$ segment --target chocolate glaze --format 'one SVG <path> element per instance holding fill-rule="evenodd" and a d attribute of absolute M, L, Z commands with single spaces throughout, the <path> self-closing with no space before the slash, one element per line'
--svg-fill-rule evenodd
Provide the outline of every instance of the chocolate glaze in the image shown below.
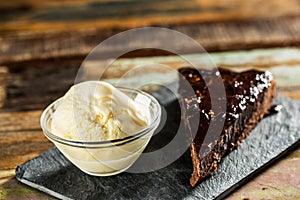
<path fill-rule="evenodd" d="M 272 105 L 269 109 L 267 113 L 265 113 L 264 117 L 266 117 L 270 116 L 279 112 L 283 107 L 283 106 L 279 104 L 277 105 Z"/>
<path fill-rule="evenodd" d="M 243 140 L 268 111 L 271 106 L 275 93 L 275 82 L 270 72 L 264 72 L 253 70 L 238 73 L 223 69 L 215 70 L 208 70 L 189 68 L 183 68 L 179 69 L 180 75 L 179 93 L 186 112 L 183 114 L 188 128 L 188 131 L 191 136 L 197 134 L 192 140 L 190 148 L 193 164 L 193 173 L 190 181 L 190 185 L 194 186 L 215 170 L 223 155 L 229 152 Z M 218 86 L 214 86 L 214 91 L 209 91 L 207 86 L 216 83 L 208 80 L 215 80 L 214 77 L 221 75 L 226 93 L 226 112 L 216 112 L 212 110 L 210 92 L 218 92 Z M 208 144 L 203 143 L 204 139 L 209 128 L 220 125 L 219 120 L 224 120 L 224 125 L 221 134 L 217 133 L 211 138 L 219 138 Z M 189 90 L 185 80 L 192 86 L 193 91 Z M 207 154 L 202 154 L 202 149 L 206 149 Z"/>

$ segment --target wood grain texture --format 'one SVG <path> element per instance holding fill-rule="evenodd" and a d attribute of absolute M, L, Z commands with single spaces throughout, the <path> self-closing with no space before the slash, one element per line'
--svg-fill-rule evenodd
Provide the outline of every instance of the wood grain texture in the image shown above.
<path fill-rule="evenodd" d="M 1 154 L 0 159 L 0 169 L 10 169 L 15 168 L 18 164 L 23 162 L 36 156 L 54 146 L 44 137 L 39 124 L 39 119 L 42 111 L 30 111 L 28 112 L 12 112 L 0 113 L 0 150 Z"/>
<path fill-rule="evenodd" d="M 236 191 L 226 199 L 229 199 L 227 200 L 242 199 L 294 199 L 295 200 L 300 198 L 299 193 L 300 195 L 300 179 L 295 177 L 300 177 L 300 147 L 298 149 L 289 155 L 284 159 L 278 162 L 273 166 Z"/>
<path fill-rule="evenodd" d="M 300 16 L 298 17 L 287 17 L 256 20 L 204 23 L 193 23 L 186 25 L 172 25 L 162 26 L 179 31 L 189 36 L 194 39 L 204 47 L 208 51 L 216 51 L 260 48 L 290 46 L 300 46 Z M 36 61 L 45 60 L 66 59 L 70 58 L 75 59 L 82 59 L 97 45 L 104 40 L 115 34 L 129 29 L 127 28 L 116 28 L 112 29 L 106 28 L 99 29 L 93 28 L 91 29 L 87 28 L 83 30 L 65 31 L 53 31 L 45 33 L 41 32 L 38 33 L 32 32 L 26 34 L 20 33 L 4 36 L 0 36 L 1 43 L 0 48 L 0 64 L 9 65 L 20 62 L 36 60 Z M 154 51 L 144 51 L 143 56 L 155 55 Z M 114 47 L 114 51 L 120 51 L 127 47 L 121 45 L 117 47 Z M 109 58 L 110 52 L 108 49 L 105 53 Z M 196 53 L 191 50 L 186 49 L 191 53 Z M 134 54 L 130 56 L 138 56 Z"/>
<path fill-rule="evenodd" d="M 187 2 L 178 0 L 162 0 L 158 1 L 136 0 L 119 1 L 113 0 L 101 0 L 73 1 L 69 0 L 57 1 L 53 0 L 45 2 L 38 2 L 31 0 L 16 0 L 12 1 L 4 1 L 0 3 L 0 9 L 4 14 L 1 19 L 1 26 L 0 31 L 3 33 L 18 31 L 41 31 L 74 29 L 91 27 L 91 23 L 95 27 L 106 27 L 110 28 L 123 27 L 128 27 L 126 28 L 157 24 L 162 24 L 166 25 L 171 24 L 197 22 L 238 20 L 249 19 L 258 19 L 282 16 L 291 15 L 299 15 L 300 6 L 297 0 L 286 0 L 288 1 L 272 0 L 267 1 L 259 0 L 254 0 L 247 2 L 239 0 L 228 0 L 230 1 L 218 0 L 213 1 L 205 0 L 192 0 Z"/>
<path fill-rule="evenodd" d="M 0 66 L 0 108 L 4 107 L 7 96 L 6 95 L 6 85 L 8 70 L 6 67 Z"/>
<path fill-rule="evenodd" d="M 124 1 L 106 0 L 102 1 L 90 0 L 84 2 L 67 0 L 59 1 L 36 2 L 31 0 L 16 0 L 9 2 L 4 1 L 0 3 L 0 10 L 3 14 L 0 20 L 0 64 L 7 64 L 35 60 L 70 58 L 82 59 L 93 48 L 103 40 L 115 34 L 131 28 L 149 26 L 156 26 L 170 28 L 181 32 L 193 38 L 202 45 L 208 51 L 215 51 L 283 46 L 299 46 L 300 42 L 300 8 L 298 0 L 289 0 L 285 1 L 275 0 L 266 1 L 260 0 L 245 1 L 237 0 L 226 1 L 222 0 L 209 1 L 205 0 L 179 1 L 181 0 L 145 1 L 128 0 Z M 147 55 L 153 55 L 153 52 L 143 52 Z M 121 45 L 120 49 L 125 49 Z"/>
<path fill-rule="evenodd" d="M 55 198 L 31 188 L 31 187 L 21 184 L 14 178 L 0 178 L 0 199 L 2 200 L 21 199 L 27 199 L 34 200 L 32 199 L 47 200 L 54 200 Z M 12 174 L 16 173 L 14 171 L 16 170 L 11 170 L 14 173 Z"/>
<path fill-rule="evenodd" d="M 16 182 L 9 170 L 49 149 L 53 145 L 44 137 L 39 125 L 39 118 L 42 111 L 46 105 L 50 103 L 55 99 L 64 94 L 73 83 L 79 65 L 75 62 L 62 62 L 60 66 L 53 62 L 47 62 L 46 65 L 30 65 L 23 68 L 21 65 L 7 68 L 5 75 L 7 79 L 5 89 L 7 96 L 5 103 L 4 108 L 0 109 L 0 171 L 1 173 L 0 194 L 6 194 L 9 199 L 17 198 L 19 194 L 24 197 L 42 199 L 47 197 Z M 289 96 L 300 101 L 300 83 L 298 79 L 300 72 L 300 49 L 278 49 L 216 53 L 210 54 L 216 64 L 226 66 L 232 69 L 239 70 L 255 66 L 257 68 L 270 70 L 274 75 L 278 84 L 279 93 L 285 96 Z M 295 193 L 299 179 L 297 177 L 300 155 L 299 147 L 296 151 L 272 167 L 252 182 L 236 191 L 230 199 L 243 198 L 259 198 L 261 194 L 265 198 L 282 198 L 282 194 L 290 195 L 290 199 L 299 197 Z M 155 62 L 169 65 L 175 69 L 186 64 L 179 57 L 165 57 L 142 58 L 128 59 L 124 58 L 115 62 L 106 74 L 106 79 L 117 78 L 140 63 L 150 63 Z M 286 164 L 285 171 L 289 174 L 295 174 L 295 176 L 289 176 L 285 181 L 283 186 L 280 185 L 283 179 L 274 180 L 277 176 L 282 176 L 282 169 Z M 17 187 L 20 193 L 16 194 L 13 189 Z M 272 179 L 269 177 L 276 177 Z"/>
<path fill-rule="evenodd" d="M 19 65 L 14 67 L 7 67 L 5 87 L 5 94 L 6 98 L 3 107 L 0 111 L 1 112 L 32 110 L 36 109 L 40 110 L 65 93 L 70 86 L 74 84 L 75 78 L 80 65 L 76 62 L 70 62 L 56 61 L 58 62 L 33 63 L 26 66 Z M 264 70 L 270 70 L 274 75 L 277 81 L 278 89 L 284 93 L 289 92 L 290 95 L 297 95 L 292 91 L 299 91 L 300 81 L 298 77 L 300 73 L 300 50 L 295 48 L 288 48 L 284 49 L 278 49 L 230 52 L 226 53 L 214 53 L 209 55 L 216 65 L 226 67 L 237 70 L 243 70 L 253 67 Z M 163 56 L 165 57 L 135 58 L 128 59 L 126 58 L 119 59 L 110 65 L 102 76 L 102 79 L 110 79 L 110 82 L 114 82 L 128 71 L 132 70 L 135 66 L 156 63 L 165 65 L 175 69 L 185 66 L 191 65 L 178 56 Z M 176 74 L 171 74 L 163 69 L 155 73 L 150 71 L 147 73 L 141 74 L 132 79 L 132 84 L 142 83 L 149 80 L 149 76 L 158 79 L 165 83 L 171 82 L 177 77 Z M 94 79 L 98 79 L 97 70 L 111 61 L 108 60 L 102 60 L 104 61 L 90 62 L 85 63 L 85 71 L 87 76 Z M 187 55 L 186 58 L 193 60 L 201 65 L 205 62 L 207 58 L 200 57 L 196 55 Z M 167 80 L 165 76 L 169 77 Z"/>

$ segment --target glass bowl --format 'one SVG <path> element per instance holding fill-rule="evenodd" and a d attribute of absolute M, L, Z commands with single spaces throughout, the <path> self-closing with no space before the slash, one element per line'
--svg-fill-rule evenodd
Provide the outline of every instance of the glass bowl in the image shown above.
<path fill-rule="evenodd" d="M 150 114 L 150 122 L 148 126 L 142 130 L 136 133 L 134 133 L 123 138 L 112 140 L 87 142 L 70 140 L 60 137 L 51 131 L 51 125 L 53 114 L 62 101 L 61 98 L 49 105 L 42 114 L 40 121 L 43 132 L 48 139 L 55 144 L 55 145 L 66 158 L 81 170 L 91 175 L 100 176 L 108 176 L 117 174 L 122 172 L 129 168 L 138 158 L 142 153 L 159 124 L 161 116 L 161 109 L 160 105 L 156 99 L 150 95 L 142 91 L 122 88 L 117 88 L 130 97 L 134 102 L 137 98 L 149 103 L 148 107 Z"/>

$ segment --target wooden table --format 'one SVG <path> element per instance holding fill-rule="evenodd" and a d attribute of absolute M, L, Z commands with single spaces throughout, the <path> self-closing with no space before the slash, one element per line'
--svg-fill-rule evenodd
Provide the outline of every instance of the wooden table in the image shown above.
<path fill-rule="evenodd" d="M 284 1 L 276 0 L 265 1 L 257 0 L 247 2 L 236 0 L 226 1 L 218 0 L 214 2 L 207 0 L 181 1 L 177 0 L 169 1 L 128 1 L 122 2 L 111 0 L 102 1 L 90 0 L 84 2 L 70 0 L 39 2 L 28 0 L 16 0 L 0 2 L 0 11 L 4 14 L 0 21 L 0 199 L 51 199 L 52 197 L 28 187 L 16 181 L 14 174 L 15 167 L 37 156 L 53 146 L 43 135 L 39 123 L 39 118 L 43 109 L 54 100 L 64 94 L 73 83 L 79 66 L 83 59 L 92 48 L 109 36 L 131 28 L 145 26 L 158 26 L 171 28 L 182 32 L 192 37 L 205 47 L 211 54 L 213 61 L 220 66 L 226 66 L 236 70 L 240 70 L 253 67 L 270 70 L 275 76 L 279 94 L 300 100 L 300 51 L 298 47 L 300 43 L 300 6 L 299 1 L 295 0 Z M 264 172 L 229 196 L 228 199 L 300 199 L 300 149 L 299 147 L 289 155 L 272 166 Z M 118 77 L 139 63 L 155 62 L 165 64 L 176 69 L 185 64 L 179 57 L 168 56 L 168 52 L 147 50 L 129 53 L 112 65 L 112 69 L 106 76 L 107 80 L 113 82 Z M 191 51 L 189 57 L 195 57 Z M 138 56 L 149 56 L 142 58 Z"/>
<path fill-rule="evenodd" d="M 11 101 L 6 103 L 0 114 L 0 141 L 1 145 L 0 154 L 0 198 L 11 199 L 18 197 L 37 198 L 49 198 L 48 196 L 17 182 L 14 177 L 14 168 L 18 165 L 38 155 L 53 146 L 43 135 L 39 125 L 39 118 L 44 107 L 53 100 L 64 93 L 73 82 L 77 67 L 67 66 L 60 66 L 54 70 L 52 65 L 41 68 L 16 68 L 8 69 L 2 68 L 2 78 L 7 78 L 6 82 L 6 95 Z M 300 49 L 294 48 L 228 52 L 224 53 L 212 53 L 211 56 L 213 60 L 217 65 L 230 67 L 237 70 L 253 67 L 270 70 L 274 75 L 277 81 L 279 94 L 300 100 L 300 79 L 298 79 L 300 72 Z M 237 199 L 244 198 L 256 199 L 267 198 L 265 199 L 284 198 L 295 199 L 300 198 L 300 172 L 299 168 L 300 164 L 300 147 L 285 158 L 278 162 L 263 173 L 241 188 L 228 197 L 230 199 Z M 154 62 L 168 65 L 172 67 L 177 68 L 186 64 L 182 59 L 174 56 L 135 58 L 129 59 L 127 58 L 121 59 L 112 65 L 111 69 L 116 71 L 120 75 L 119 66 L 122 66 L 123 73 L 131 69 L 136 65 Z M 108 77 L 107 81 L 113 82 L 115 80 Z M 40 86 L 42 80 L 45 85 Z M 25 110 L 19 111 L 21 107 Z M 191 54 L 190 57 L 196 56 Z"/>

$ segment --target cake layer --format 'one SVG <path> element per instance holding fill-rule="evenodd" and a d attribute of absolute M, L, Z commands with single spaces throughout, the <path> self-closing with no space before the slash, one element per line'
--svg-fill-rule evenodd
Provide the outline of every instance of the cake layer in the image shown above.
<path fill-rule="evenodd" d="M 193 164 L 193 171 L 190 183 L 193 187 L 213 171 L 217 170 L 218 163 L 224 155 L 240 144 L 243 140 L 263 117 L 272 105 L 272 101 L 275 95 L 275 82 L 270 72 L 265 72 L 253 70 L 238 73 L 224 69 L 214 70 L 206 70 L 190 68 L 183 68 L 179 69 L 180 75 L 179 93 L 181 96 L 185 111 L 185 115 L 187 130 L 191 137 L 191 143 L 190 147 Z M 226 98 L 226 112 L 222 112 L 212 109 L 212 102 L 210 93 L 215 92 L 216 95 L 224 88 L 227 96 L 218 98 L 220 102 Z M 204 137 L 218 138 L 208 143 L 204 143 Z M 211 135 L 207 135 L 208 129 L 218 130 L 217 126 L 223 125 L 219 131 L 210 131 Z M 223 85 L 216 81 L 221 75 Z M 208 87 L 213 89 L 213 91 L 209 91 Z M 192 86 L 192 90 L 188 87 Z M 190 84 L 188 85 L 185 80 Z"/>

